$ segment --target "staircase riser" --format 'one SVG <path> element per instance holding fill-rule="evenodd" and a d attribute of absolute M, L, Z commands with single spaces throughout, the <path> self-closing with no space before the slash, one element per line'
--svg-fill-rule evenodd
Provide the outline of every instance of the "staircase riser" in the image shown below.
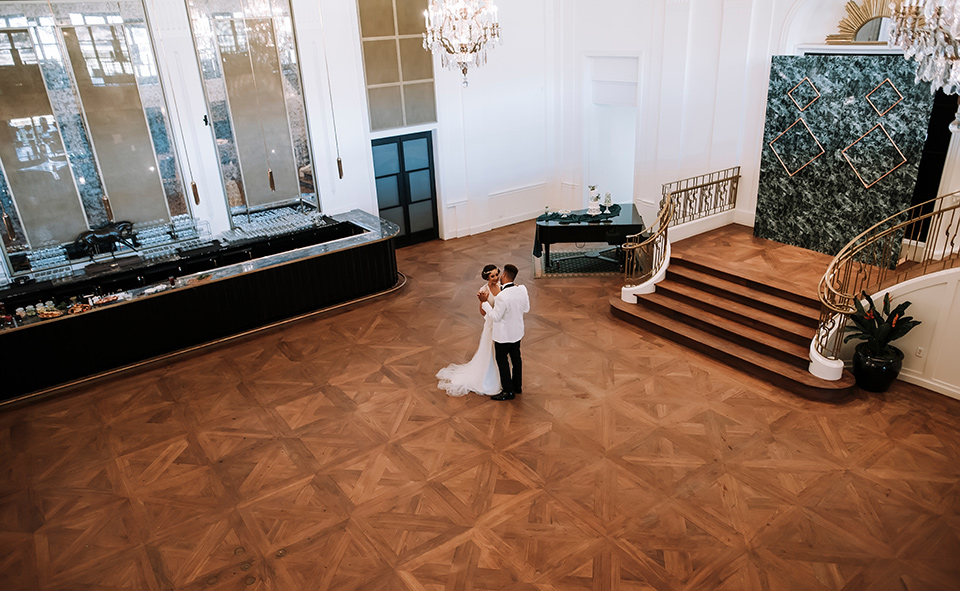
<path fill-rule="evenodd" d="M 649 300 L 638 298 L 638 305 L 677 320 L 702 331 L 735 343 L 763 355 L 795 366 L 804 369 L 809 365 L 809 359 L 805 357 L 799 357 L 791 353 L 751 339 L 743 336 L 735 332 L 713 324 L 705 323 L 699 319 Z"/>
<path fill-rule="evenodd" d="M 814 310 L 820 310 L 820 302 L 802 295 L 734 275 L 688 260 L 676 258 L 671 258 L 670 265 L 676 264 L 682 266 L 726 280 L 731 282 L 776 296 L 810 308 Z"/>
<path fill-rule="evenodd" d="M 784 308 L 729 291 L 719 287 L 676 274 L 671 274 L 668 269 L 667 277 L 672 280 L 695 288 L 772 314 L 776 314 L 802 325 L 814 328 L 818 325 L 816 320 Z"/>
<path fill-rule="evenodd" d="M 853 392 L 853 388 L 830 390 L 817 388 L 798 383 L 791 379 L 756 365 L 748 361 L 686 336 L 672 331 L 668 327 L 641 321 L 637 318 L 613 308 L 612 313 L 619 318 L 644 329 L 669 339 L 738 370 L 768 382 L 782 389 L 793 392 L 810 399 L 828 402 L 841 402 L 847 400 Z"/>
<path fill-rule="evenodd" d="M 670 298 L 702 309 L 706 311 L 742 324 L 800 346 L 808 345 L 813 338 L 815 332 L 811 329 L 809 335 L 799 334 L 735 312 L 721 306 L 704 301 L 688 295 L 672 291 L 667 287 L 663 287 L 661 283 L 657 288 L 656 292 Z"/>

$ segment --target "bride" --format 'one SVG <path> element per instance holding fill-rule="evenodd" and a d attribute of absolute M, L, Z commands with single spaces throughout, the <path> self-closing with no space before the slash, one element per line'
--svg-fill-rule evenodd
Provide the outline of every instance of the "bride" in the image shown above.
<path fill-rule="evenodd" d="M 446 390 L 449 396 L 463 396 L 472 391 L 484 395 L 494 395 L 500 392 L 501 388 L 498 369 L 495 358 L 492 334 L 492 319 L 486 315 L 478 348 L 470 361 L 462 365 L 452 364 L 440 370 L 437 374 L 440 389 Z M 488 282 L 478 291 L 489 293 L 488 302 L 493 306 L 496 297 L 500 292 L 499 278 L 500 270 L 493 264 L 484 266 L 481 276 Z"/>

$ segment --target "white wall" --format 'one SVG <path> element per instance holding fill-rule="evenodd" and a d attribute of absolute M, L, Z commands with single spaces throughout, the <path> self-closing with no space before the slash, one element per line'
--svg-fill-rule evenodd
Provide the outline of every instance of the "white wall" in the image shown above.
<path fill-rule="evenodd" d="M 441 69 L 435 61 L 438 124 L 388 133 L 434 130 L 442 238 L 453 238 L 528 219 L 542 213 L 544 206 L 583 208 L 586 183 L 605 185 L 603 178 L 585 178 L 589 144 L 603 142 L 601 129 L 590 134 L 590 58 L 624 56 L 638 61 L 636 114 L 632 197 L 647 219 L 655 217 L 662 184 L 736 165 L 742 166 L 743 179 L 736 217 L 741 223 L 753 224 L 770 55 L 791 52 L 797 43 L 821 42 L 843 16 L 843 1 L 831 0 L 498 0 L 503 42 L 490 53 L 488 64 L 469 73 L 470 87 L 462 88 L 459 73 Z M 369 129 L 355 0 L 292 0 L 321 204 L 327 214 L 357 208 L 376 213 L 370 140 L 375 136 Z M 206 111 L 183 2 L 148 3 L 163 64 L 167 64 L 168 103 L 176 96 L 184 123 L 180 151 L 188 155 L 205 201 L 196 212 L 221 230 L 227 222 L 211 129 L 197 124 Z M 337 178 L 336 143 L 344 164 L 344 179 Z M 630 195 L 615 195 L 616 202 L 630 202 Z M 610 140 L 632 136 L 626 131 Z"/>
<path fill-rule="evenodd" d="M 653 0 L 642 2 L 615 0 L 566 0 L 563 24 L 567 42 L 563 51 L 562 82 L 558 92 L 565 100 L 561 186 L 571 188 L 561 195 L 576 195 L 585 183 L 603 184 L 602 179 L 587 179 L 579 147 L 584 141 L 579 131 L 584 114 L 575 109 L 583 89 L 578 87 L 584 55 L 641 55 L 634 199 L 644 217 L 651 220 L 656 215 L 662 184 L 740 164 L 743 175 L 735 220 L 752 226 L 755 209 L 770 59 L 773 54 L 792 53 L 795 43 L 822 42 L 842 17 L 844 2 L 825 0 Z"/>

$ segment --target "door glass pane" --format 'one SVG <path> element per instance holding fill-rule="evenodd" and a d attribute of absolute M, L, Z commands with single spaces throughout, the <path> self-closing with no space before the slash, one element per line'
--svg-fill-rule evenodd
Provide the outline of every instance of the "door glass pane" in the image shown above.
<path fill-rule="evenodd" d="M 406 227 L 404 222 L 403 209 L 402 207 L 390 208 L 392 209 L 382 210 L 379 213 L 380 217 L 396 224 L 400 227 L 399 235 L 402 236 L 407 234 Z"/>
<path fill-rule="evenodd" d="M 429 167 L 429 162 L 426 138 L 418 138 L 420 139 L 405 141 L 403 142 L 404 160 L 404 166 L 407 171 L 415 170 Z"/>
<path fill-rule="evenodd" d="M 408 173 L 408 181 L 410 189 L 410 202 L 416 202 L 431 199 L 432 195 L 430 179 L 430 169 Z"/>
<path fill-rule="evenodd" d="M 215 22 L 230 110 L 234 125 L 243 177 L 245 197 L 249 206 L 257 206 L 298 197 L 300 193 L 287 118 L 282 79 L 278 60 L 272 19 L 221 19 Z M 269 185 L 268 168 L 273 170 L 276 191 L 271 191 Z"/>
<path fill-rule="evenodd" d="M 123 30 L 120 26 L 62 28 L 63 36 L 87 119 L 88 127 L 101 169 L 101 176 L 116 220 L 139 222 L 169 219 L 151 137 L 146 121 Z"/>
<path fill-rule="evenodd" d="M 433 220 L 433 204 L 431 200 L 409 205 L 410 227 L 411 233 L 432 229 L 434 227 Z"/>
<path fill-rule="evenodd" d="M 398 176 L 390 176 L 376 179 L 377 195 L 379 208 L 383 209 L 400 205 L 400 200 L 398 186 Z"/>
<path fill-rule="evenodd" d="M 399 159 L 397 149 L 397 144 L 391 142 L 390 144 L 378 145 L 373 146 L 373 156 L 375 176 L 384 176 L 399 173 Z"/>
<path fill-rule="evenodd" d="M 44 84 L 33 43 L 26 29 L 0 31 L 0 37 L 5 37 L 6 51 L 10 52 L 10 59 L 0 62 L 0 158 L 23 226 L 30 244 L 34 248 L 47 241 L 70 242 L 81 232 L 88 228 L 68 163 L 63 143 Z"/>

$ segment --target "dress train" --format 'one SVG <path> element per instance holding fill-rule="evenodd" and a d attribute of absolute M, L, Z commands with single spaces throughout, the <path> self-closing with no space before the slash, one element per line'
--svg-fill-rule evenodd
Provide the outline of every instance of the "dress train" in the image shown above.
<path fill-rule="evenodd" d="M 440 370 L 436 376 L 439 380 L 438 388 L 448 391 L 447 395 L 460 397 L 472 392 L 483 395 L 494 395 L 499 393 L 501 389 L 498 369 L 496 364 L 492 334 L 492 321 L 488 315 L 485 319 L 478 348 L 470 361 L 463 365 L 452 364 Z"/>

